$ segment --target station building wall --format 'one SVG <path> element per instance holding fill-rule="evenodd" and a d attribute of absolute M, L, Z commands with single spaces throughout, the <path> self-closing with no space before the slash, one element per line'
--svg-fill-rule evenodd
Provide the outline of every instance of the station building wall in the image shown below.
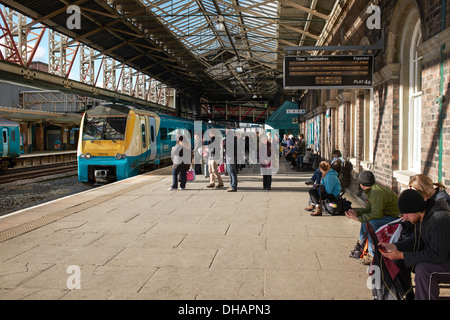
<path fill-rule="evenodd" d="M 347 1 L 340 18 L 333 28 L 324 44 L 329 46 L 344 45 L 374 45 L 384 34 L 384 50 L 369 52 L 375 56 L 374 79 L 373 90 L 363 89 L 344 90 L 340 89 L 310 90 L 301 98 L 300 106 L 308 111 L 304 122 L 320 115 L 322 124 L 319 151 L 323 158 L 330 159 L 332 150 L 339 149 L 353 165 L 352 182 L 348 188 L 357 193 L 362 192 L 356 179 L 361 170 L 370 170 L 374 172 L 378 183 L 399 193 L 402 189 L 406 188 L 411 177 L 419 173 L 427 174 L 436 183 L 441 175 L 441 182 L 450 188 L 450 121 L 447 116 L 450 91 L 450 1 L 432 0 L 399 0 L 380 3 L 382 22 L 382 28 L 370 30 L 365 23 L 370 15 L 366 11 L 372 1 Z M 340 52 L 337 54 L 363 54 L 363 52 Z M 442 131 L 442 149 L 439 145 L 439 135 Z M 441 106 L 438 98 L 445 95 L 445 99 Z M 440 161 L 442 169 L 438 170 Z M 446 8 L 441 7 L 446 3 Z"/>

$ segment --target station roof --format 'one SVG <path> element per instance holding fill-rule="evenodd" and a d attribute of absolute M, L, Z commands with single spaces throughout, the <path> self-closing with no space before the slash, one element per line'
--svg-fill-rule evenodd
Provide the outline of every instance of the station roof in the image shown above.
<path fill-rule="evenodd" d="M 41 23 L 120 61 L 186 94 L 203 94 L 208 101 L 223 101 L 250 100 L 256 96 L 263 100 L 270 100 L 283 91 L 283 59 L 286 52 L 282 49 L 286 46 L 309 46 L 320 45 L 328 25 L 346 2 L 338 0 L 280 0 L 276 1 L 252 0 L 81 0 L 72 2 L 81 8 L 81 28 L 71 30 L 67 25 L 69 15 L 66 11 L 69 2 L 61 0 L 0 0 L 6 5 L 36 20 L 33 24 Z M 223 29 L 217 27 L 219 23 L 223 23 Z"/>
<path fill-rule="evenodd" d="M 42 123 L 53 124 L 61 126 L 78 126 L 81 121 L 82 115 L 80 114 L 62 113 L 41 111 L 16 108 L 4 107 L 0 106 L 0 120 L 4 122 L 4 118 L 21 123 Z"/>
<path fill-rule="evenodd" d="M 293 121 L 293 119 L 297 119 L 299 115 L 293 114 L 288 114 L 287 111 L 289 109 L 299 109 L 298 103 L 286 101 L 264 122 L 273 128 L 281 130 L 286 130 L 290 129 L 293 130 L 298 129 L 298 122 Z"/>

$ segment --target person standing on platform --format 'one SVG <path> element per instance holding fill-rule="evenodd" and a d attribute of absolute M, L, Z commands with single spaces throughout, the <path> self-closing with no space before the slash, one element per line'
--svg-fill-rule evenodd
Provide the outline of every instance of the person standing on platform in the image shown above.
<path fill-rule="evenodd" d="M 203 152 L 202 147 L 202 142 L 201 138 L 198 134 L 194 134 L 194 147 L 193 151 L 194 157 L 193 156 L 194 166 L 194 171 L 196 175 L 201 175 L 202 173 L 202 156 Z"/>
<path fill-rule="evenodd" d="M 261 137 L 260 135 L 260 145 L 261 143 L 259 150 L 263 153 L 262 156 L 260 154 L 260 163 L 261 169 L 263 176 L 263 189 L 266 190 L 271 190 L 272 179 L 272 175 L 271 172 L 267 172 L 272 168 L 271 153 L 271 142 L 269 137 L 265 137 L 263 134 Z M 267 152 L 265 156 L 264 154 L 265 152 Z"/>
<path fill-rule="evenodd" d="M 297 152 L 298 152 L 296 160 L 297 167 L 296 170 L 299 171 L 303 171 L 303 159 L 306 154 L 306 142 L 303 134 L 300 134 L 297 148 Z"/>
<path fill-rule="evenodd" d="M 226 148 L 226 167 L 228 174 L 230 178 L 230 187 L 226 190 L 229 192 L 236 192 L 238 184 L 237 169 L 238 164 L 237 163 L 237 149 L 238 139 L 235 134 L 231 134 L 227 131 Z"/>
<path fill-rule="evenodd" d="M 220 160 L 220 156 L 216 155 L 220 152 L 222 141 L 218 141 L 219 144 L 215 143 L 216 137 L 213 131 L 214 129 L 209 130 L 210 139 L 210 143 L 208 146 L 209 154 L 208 163 L 208 167 L 210 179 L 210 184 L 206 187 L 211 188 L 221 189 L 219 188 L 225 187 L 221 176 L 218 170 L 218 160 L 216 163 L 216 158 Z M 215 183 L 216 179 L 218 183 L 216 187 Z M 213 147 L 214 144 L 217 144 L 216 147 Z"/>
<path fill-rule="evenodd" d="M 173 163 L 172 174 L 172 186 L 168 189 L 169 191 L 178 189 L 178 175 L 180 175 L 180 190 L 186 189 L 185 188 L 187 180 L 187 171 L 190 165 L 191 161 L 191 145 L 187 142 L 183 142 L 183 135 L 177 135 L 176 145 L 172 148 L 171 155 Z"/>

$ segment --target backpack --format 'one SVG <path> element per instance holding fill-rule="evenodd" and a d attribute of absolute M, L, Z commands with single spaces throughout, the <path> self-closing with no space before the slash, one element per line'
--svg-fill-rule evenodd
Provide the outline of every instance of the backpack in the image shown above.
<path fill-rule="evenodd" d="M 327 199 L 322 201 L 322 207 L 325 212 L 331 215 L 344 215 L 346 210 L 347 212 L 351 207 L 352 202 L 342 197 L 340 197 L 336 200 L 331 200 Z"/>
<path fill-rule="evenodd" d="M 337 199 L 335 200 L 326 199 L 322 201 L 322 207 L 323 211 L 331 215 L 344 215 L 346 210 L 347 211 L 351 208 L 352 202 L 343 197 L 344 193 L 345 195 L 345 191 L 342 187 L 342 190 Z"/>

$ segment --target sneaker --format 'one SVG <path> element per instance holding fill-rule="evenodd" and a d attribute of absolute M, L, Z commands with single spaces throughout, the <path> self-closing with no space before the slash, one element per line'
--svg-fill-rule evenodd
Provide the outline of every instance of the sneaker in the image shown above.
<path fill-rule="evenodd" d="M 175 188 L 171 187 L 167 190 L 170 191 L 175 190 Z"/>
<path fill-rule="evenodd" d="M 227 192 L 237 192 L 237 189 L 229 188 L 228 187 Z"/>
<path fill-rule="evenodd" d="M 185 188 L 180 188 L 182 187 L 178 188 L 178 190 L 185 190 Z"/>
<path fill-rule="evenodd" d="M 312 185 L 315 183 L 313 181 L 309 180 L 310 181 L 306 181 L 305 184 L 308 185 Z"/>
<path fill-rule="evenodd" d="M 213 188 L 216 186 L 214 184 L 211 184 L 207 185 L 207 188 Z"/>

